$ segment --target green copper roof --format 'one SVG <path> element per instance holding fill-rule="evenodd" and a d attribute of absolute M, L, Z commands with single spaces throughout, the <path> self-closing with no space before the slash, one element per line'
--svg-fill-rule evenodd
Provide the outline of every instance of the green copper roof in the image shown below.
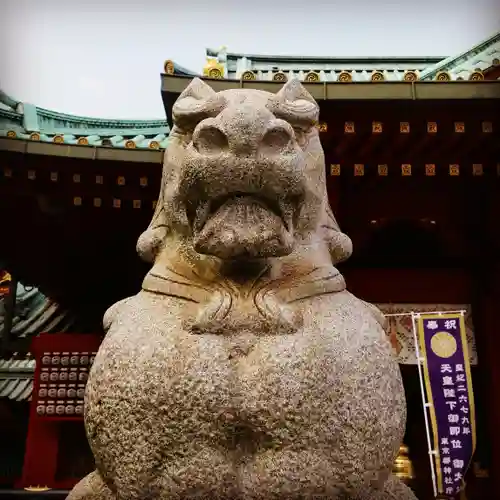
<path fill-rule="evenodd" d="M 227 78 L 236 79 L 245 78 L 245 73 L 252 72 L 257 80 L 273 80 L 277 73 L 283 73 L 288 80 L 293 77 L 306 81 L 308 73 L 315 72 L 318 76 L 320 81 L 333 81 L 342 80 L 341 73 L 350 72 L 353 81 L 369 81 L 374 72 L 379 72 L 383 74 L 385 80 L 395 81 L 402 80 L 406 71 L 421 71 L 441 61 L 444 57 L 339 57 L 284 55 L 273 55 L 226 53 L 224 49 L 217 51 L 213 49 L 206 49 L 207 58 L 216 58 L 221 63 L 225 65 Z"/>
<path fill-rule="evenodd" d="M 426 80 L 431 80 L 440 72 L 445 71 L 451 73 L 454 78 L 468 79 L 470 74 L 477 70 L 482 71 L 500 63 L 500 31 L 464 52 L 460 54 L 447 58 L 422 72 L 421 79 Z"/>
<path fill-rule="evenodd" d="M 387 56 L 382 57 L 358 56 L 345 57 L 290 55 L 273 55 L 253 54 L 231 53 L 226 53 L 225 56 L 228 61 L 244 58 L 250 59 L 255 61 L 272 63 L 274 62 L 305 63 L 313 63 L 358 64 L 375 65 L 383 63 L 396 64 L 415 64 L 419 65 L 437 63 L 445 57 L 435 56 Z M 217 57 L 221 52 L 207 47 L 206 52 L 208 57 Z"/>
<path fill-rule="evenodd" d="M 0 399 L 5 398 L 17 401 L 25 401 L 30 400 L 33 389 L 33 376 L 35 368 L 35 360 L 29 357 L 18 359 L 14 358 L 7 360 L 0 359 Z"/>
<path fill-rule="evenodd" d="M 21 139 L 64 144 L 136 149 L 165 149 L 168 140 L 169 128 L 166 121 L 157 119 L 147 120 L 127 120 L 107 119 L 70 115 L 38 107 L 32 104 L 17 101 L 0 91 L 0 136 Z"/>
<path fill-rule="evenodd" d="M 224 78 L 231 79 L 283 81 L 292 77 L 311 82 L 362 81 L 407 81 L 440 79 L 449 80 L 482 79 L 481 72 L 500 63 L 500 32 L 463 53 L 449 58 L 437 57 L 318 57 L 228 53 L 225 48 L 206 50 L 207 58 L 214 59 L 224 67 Z M 0 91 L 0 137 L 5 137 L 60 144 L 115 148 L 163 150 L 168 144 L 169 127 L 166 120 L 115 120 L 71 115 L 57 112 L 18 101 Z M 165 73 L 193 77 L 198 75 L 172 61 L 165 61 Z"/>
<path fill-rule="evenodd" d="M 463 53 L 450 57 L 330 57 L 287 55 L 275 55 L 228 53 L 224 47 L 218 50 L 206 49 L 207 59 L 216 59 L 224 68 L 224 77 L 228 79 L 245 80 L 284 81 L 291 78 L 312 82 L 361 81 L 399 81 L 434 80 L 457 80 L 482 79 L 482 71 L 499 64 L 500 52 L 500 32 Z"/>
<path fill-rule="evenodd" d="M 126 120 L 99 118 L 73 115 L 57 112 L 18 101 L 7 95 L 0 90 L 0 137 L 4 137 L 60 144 L 100 147 L 106 147 L 132 149 L 146 149 L 161 150 L 167 148 L 169 129 L 166 119 L 134 120 Z M 169 63 L 169 73 L 184 76 L 197 76 L 195 73 L 171 61 L 166 61 L 165 66 L 165 72 Z"/>

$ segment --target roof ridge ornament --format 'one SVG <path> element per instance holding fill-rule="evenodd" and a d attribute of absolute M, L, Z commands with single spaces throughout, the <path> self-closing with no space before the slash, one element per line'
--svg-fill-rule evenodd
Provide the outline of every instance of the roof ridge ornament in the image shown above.
<path fill-rule="evenodd" d="M 417 70 L 406 70 L 403 77 L 403 80 L 408 82 L 412 82 L 417 81 L 419 76 Z"/>
<path fill-rule="evenodd" d="M 164 62 L 164 72 L 167 74 L 174 74 L 175 70 L 174 62 L 173 61 L 169 59 Z"/>
<path fill-rule="evenodd" d="M 207 55 L 206 59 L 206 63 L 203 69 L 203 75 L 210 78 L 217 79 L 223 79 L 226 75 L 227 49 L 224 45 L 217 52 L 215 57 L 211 55 Z"/>
<path fill-rule="evenodd" d="M 203 69 L 203 75 L 210 78 L 217 79 L 223 79 L 225 72 L 225 68 L 223 64 L 219 62 L 217 58 L 207 57 L 206 59 L 206 63 Z"/>
<path fill-rule="evenodd" d="M 469 80 L 474 81 L 480 81 L 484 80 L 484 75 L 482 71 L 478 68 L 477 68 L 470 74 L 469 79 Z"/>
<path fill-rule="evenodd" d="M 449 72 L 445 71 L 439 71 L 436 75 L 435 80 L 438 81 L 451 81 L 451 76 Z"/>
<path fill-rule="evenodd" d="M 279 72 L 274 73 L 272 77 L 273 81 L 278 82 L 287 82 L 288 78 L 286 74 L 282 71 L 277 71 Z"/>
<path fill-rule="evenodd" d="M 257 78 L 256 75 L 252 70 L 245 70 L 241 75 L 241 80 L 249 81 L 258 79 Z"/>
<path fill-rule="evenodd" d="M 371 77 L 371 81 L 374 82 L 380 82 L 385 80 L 385 76 L 383 72 L 378 70 L 376 70 L 372 72 Z"/>
<path fill-rule="evenodd" d="M 346 83 L 347 82 L 352 82 L 353 76 L 352 78 L 352 73 L 349 71 L 344 70 L 340 72 L 338 76 L 338 81 Z"/>
<path fill-rule="evenodd" d="M 320 80 L 320 75 L 318 72 L 311 70 L 305 75 L 304 80 L 306 82 L 312 82 L 310 83 L 319 82 Z"/>

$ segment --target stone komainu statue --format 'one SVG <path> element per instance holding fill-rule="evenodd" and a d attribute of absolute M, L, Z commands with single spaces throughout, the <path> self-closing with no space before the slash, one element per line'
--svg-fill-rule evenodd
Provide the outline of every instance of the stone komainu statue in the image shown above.
<path fill-rule="evenodd" d="M 298 81 L 290 81 L 276 94 L 254 90 L 229 90 L 217 93 L 199 79 L 194 79 L 173 107 L 174 126 L 165 156 L 160 197 L 153 220 L 138 242 L 139 253 L 153 264 L 138 295 L 119 302 L 107 311 L 104 321 L 107 332 L 92 369 L 86 392 L 85 423 L 97 470 L 81 481 L 68 497 L 72 500 L 213 499 L 240 500 L 263 499 L 348 499 L 352 500 L 415 499 L 411 491 L 389 474 L 403 436 L 406 415 L 403 385 L 382 326 L 381 312 L 351 295 L 334 264 L 351 255 L 351 240 L 340 231 L 327 201 L 324 158 L 316 126 L 318 105 Z"/>

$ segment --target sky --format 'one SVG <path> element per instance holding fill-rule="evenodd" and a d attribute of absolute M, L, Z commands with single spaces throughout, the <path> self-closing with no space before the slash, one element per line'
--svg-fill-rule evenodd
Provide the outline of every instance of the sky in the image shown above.
<path fill-rule="evenodd" d="M 16 99 L 64 113 L 107 118 L 165 118 L 159 89 L 164 60 L 169 59 L 196 72 L 201 71 L 205 62 L 205 48 L 225 45 L 229 52 L 294 55 L 346 56 L 448 56 L 462 52 L 500 30 L 500 0 L 227 0 L 0 0 L 0 88 Z"/>

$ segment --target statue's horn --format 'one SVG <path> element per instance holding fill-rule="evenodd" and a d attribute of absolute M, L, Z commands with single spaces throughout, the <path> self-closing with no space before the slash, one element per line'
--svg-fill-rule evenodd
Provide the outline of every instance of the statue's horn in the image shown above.
<path fill-rule="evenodd" d="M 181 94 L 173 106 L 172 113 L 174 123 L 179 124 L 195 120 L 204 115 L 208 115 L 217 114 L 225 104 L 225 100 L 222 95 L 216 92 L 207 84 L 199 78 L 194 78 L 185 90 Z"/>

